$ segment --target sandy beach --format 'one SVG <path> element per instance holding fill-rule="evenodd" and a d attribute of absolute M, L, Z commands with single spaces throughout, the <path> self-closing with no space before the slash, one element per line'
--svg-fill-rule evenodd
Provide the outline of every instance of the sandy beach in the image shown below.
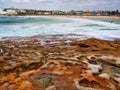
<path fill-rule="evenodd" d="M 61 17 L 74 18 L 92 18 L 105 19 L 109 19 L 120 20 L 120 16 L 81 16 L 77 15 L 79 16 L 75 15 L 70 15 L 72 16 L 68 15 L 54 15 L 57 17 Z"/>
<path fill-rule="evenodd" d="M 120 16 L 88 16 L 76 15 L 26 15 L 29 16 L 39 16 L 37 17 L 42 16 L 48 16 L 59 17 L 72 18 L 92 18 L 105 19 L 109 19 L 120 20 Z"/>
<path fill-rule="evenodd" d="M 67 37 L 72 35 L 65 36 L 63 35 L 48 35 L 46 36 L 40 36 L 26 37 L 8 38 L 4 38 L 4 39 L 0 41 L 0 80 L 0 90 L 54 90 L 119 90 L 120 88 L 120 41 L 108 41 L 92 38 L 85 40 L 80 40 L 80 38 L 72 39 L 74 38 L 69 38 Z"/>

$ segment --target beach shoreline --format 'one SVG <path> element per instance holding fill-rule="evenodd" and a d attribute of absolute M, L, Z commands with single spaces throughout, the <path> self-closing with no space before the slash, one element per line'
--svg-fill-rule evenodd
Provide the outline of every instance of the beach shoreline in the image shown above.
<path fill-rule="evenodd" d="M 42 16 L 48 16 L 59 17 L 72 18 L 92 18 L 105 19 L 109 19 L 120 20 L 120 16 L 90 16 L 76 15 L 21 15 L 24 16 L 39 16 L 37 17 Z M 22 16 L 20 15 L 10 15 L 13 16 Z M 7 15 L 0 15 L 3 16 L 9 16 Z"/>
<path fill-rule="evenodd" d="M 120 16 L 88 16 L 74 15 L 26 15 L 29 16 L 49 16 L 58 17 L 71 18 L 84 18 L 89 19 L 93 18 L 104 19 L 109 19 L 120 20 Z"/>
<path fill-rule="evenodd" d="M 73 18 L 80 18 L 93 19 L 91 18 L 96 19 L 109 19 L 120 20 L 120 16 L 85 16 L 73 15 L 52 15 L 58 17 Z M 50 14 L 50 16 L 51 16 L 51 15 Z"/>

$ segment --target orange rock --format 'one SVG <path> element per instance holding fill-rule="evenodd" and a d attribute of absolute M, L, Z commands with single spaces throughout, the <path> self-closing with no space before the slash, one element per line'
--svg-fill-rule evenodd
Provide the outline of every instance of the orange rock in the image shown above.
<path fill-rule="evenodd" d="M 5 84 L 4 82 L 4 84 L 0 86 L 0 90 L 7 90 L 7 88 L 9 84 L 7 81 Z"/>
<path fill-rule="evenodd" d="M 34 90 L 34 89 L 31 82 L 26 80 L 24 81 L 23 81 L 19 87 L 20 90 Z"/>
<path fill-rule="evenodd" d="M 13 81 L 18 85 L 20 85 L 22 83 L 22 79 L 21 78 L 17 78 Z"/>
<path fill-rule="evenodd" d="M 96 77 L 91 74 L 85 73 L 84 73 L 82 74 L 81 74 L 83 78 L 85 78 L 89 80 L 89 81 L 93 81 L 98 82 L 96 78 L 94 78 Z"/>
<path fill-rule="evenodd" d="M 45 84 L 41 82 L 37 82 L 37 86 L 40 88 L 45 88 Z"/>
<path fill-rule="evenodd" d="M 6 77 L 9 81 L 14 81 L 17 75 L 16 73 L 12 73 L 10 74 Z"/>
<path fill-rule="evenodd" d="M 4 75 L 2 78 L 1 76 L 0 83 L 2 83 L 7 81 L 7 79 Z"/>
<path fill-rule="evenodd" d="M 30 71 L 24 72 L 19 75 L 20 76 L 27 76 L 31 75 L 36 72 L 36 70 L 32 70 Z"/>
<path fill-rule="evenodd" d="M 11 84 L 13 85 L 9 85 L 8 90 L 17 90 L 17 85 L 15 84 Z"/>
<path fill-rule="evenodd" d="M 11 83 L 14 81 L 17 75 L 16 73 L 12 73 L 6 76 L 1 77 L 0 83 L 7 82 L 7 81 Z"/>

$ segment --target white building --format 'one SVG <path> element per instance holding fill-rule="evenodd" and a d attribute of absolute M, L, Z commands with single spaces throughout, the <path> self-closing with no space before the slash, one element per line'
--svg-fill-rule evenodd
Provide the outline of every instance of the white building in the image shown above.
<path fill-rule="evenodd" d="M 8 15 L 16 15 L 17 14 L 16 10 L 10 9 L 8 9 L 6 10 Z"/>
<path fill-rule="evenodd" d="M 26 11 L 22 9 L 19 11 L 22 13 L 26 13 Z"/>
<path fill-rule="evenodd" d="M 46 11 L 45 10 L 44 15 L 51 15 L 52 12 L 50 11 Z"/>
<path fill-rule="evenodd" d="M 0 15 L 3 15 L 7 13 L 2 9 L 0 7 Z"/>

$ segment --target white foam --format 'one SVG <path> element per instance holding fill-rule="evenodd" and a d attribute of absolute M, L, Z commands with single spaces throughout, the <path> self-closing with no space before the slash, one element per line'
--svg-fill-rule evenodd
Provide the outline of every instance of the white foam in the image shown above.
<path fill-rule="evenodd" d="M 33 19 L 36 18 L 38 18 L 39 20 L 43 20 L 43 21 L 38 22 L 34 22 L 20 23 L 13 23 L 15 24 L 10 23 L 5 25 L 0 25 L 1 26 L 0 31 L 0 38 L 8 36 L 30 36 L 42 34 L 73 34 L 77 34 L 84 35 L 88 37 L 93 37 L 103 39 L 109 39 L 109 40 L 113 38 L 120 38 L 120 25 L 100 21 L 92 20 L 77 18 L 60 18 L 46 17 L 35 17 L 29 16 L 27 17 L 20 17 L 21 19 L 24 18 L 29 18 L 29 17 Z M 44 22 L 44 21 L 44 19 L 48 19 L 48 21 Z M 41 18 L 43 19 L 39 19 Z"/>

